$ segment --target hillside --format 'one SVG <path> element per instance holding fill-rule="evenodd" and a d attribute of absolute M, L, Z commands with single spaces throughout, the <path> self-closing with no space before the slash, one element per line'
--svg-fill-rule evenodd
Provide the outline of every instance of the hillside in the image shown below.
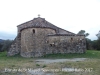
<path fill-rule="evenodd" d="M 1 43 L 5 40 L 2 39 L 0 39 L 0 43 Z"/>

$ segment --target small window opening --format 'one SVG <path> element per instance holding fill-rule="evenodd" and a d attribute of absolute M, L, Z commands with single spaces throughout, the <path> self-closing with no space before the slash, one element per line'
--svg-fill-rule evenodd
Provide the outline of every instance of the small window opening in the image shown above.
<path fill-rule="evenodd" d="M 73 41 L 73 38 L 71 38 L 71 41 Z"/>
<path fill-rule="evenodd" d="M 35 30 L 33 28 L 33 33 L 35 33 Z"/>
<path fill-rule="evenodd" d="M 52 44 L 49 45 L 52 47 Z"/>

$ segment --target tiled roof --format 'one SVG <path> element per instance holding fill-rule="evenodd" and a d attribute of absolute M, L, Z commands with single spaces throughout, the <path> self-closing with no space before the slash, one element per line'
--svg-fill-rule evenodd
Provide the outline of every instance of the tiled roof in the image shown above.
<path fill-rule="evenodd" d="M 48 36 L 76 36 L 73 34 L 48 34 Z"/>
<path fill-rule="evenodd" d="M 86 36 L 84 35 L 79 35 L 75 34 L 77 35 L 73 34 L 48 34 L 48 36 Z"/>
<path fill-rule="evenodd" d="M 66 30 L 60 28 L 54 25 L 47 21 L 43 18 L 37 17 L 39 18 L 34 18 L 33 20 L 29 21 L 17 26 L 20 31 L 23 29 L 28 28 L 34 27 L 35 28 L 50 28 L 56 30 L 56 33 L 59 34 L 71 34 L 75 35 L 75 34 Z"/>

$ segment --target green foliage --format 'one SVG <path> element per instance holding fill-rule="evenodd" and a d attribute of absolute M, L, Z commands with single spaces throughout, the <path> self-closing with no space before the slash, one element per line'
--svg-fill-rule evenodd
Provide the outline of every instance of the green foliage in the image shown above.
<path fill-rule="evenodd" d="M 77 34 L 81 35 L 85 35 L 85 37 L 89 36 L 89 33 L 85 33 L 85 30 L 80 30 Z"/>
<path fill-rule="evenodd" d="M 8 49 L 12 42 L 12 40 L 5 40 L 2 48 L 3 52 L 4 50 L 8 50 Z"/>
<path fill-rule="evenodd" d="M 97 50 L 100 50 L 100 30 L 97 35 L 96 35 L 98 39 L 93 41 L 93 42 L 92 45 L 93 43 L 93 48 Z"/>
<path fill-rule="evenodd" d="M 85 30 L 81 30 L 76 34 L 83 35 L 84 35 L 86 40 L 86 47 L 88 51 L 88 49 L 92 49 L 91 46 L 91 42 L 90 44 L 91 40 L 85 37 L 89 36 L 89 33 L 85 33 Z"/>
<path fill-rule="evenodd" d="M 12 40 L 5 40 L 2 42 L 0 42 L 0 51 L 3 51 L 8 50 L 8 49 L 10 46 L 12 42 Z"/>
<path fill-rule="evenodd" d="M 92 42 L 92 46 L 96 51 L 97 49 L 97 40 L 93 40 Z"/>
<path fill-rule="evenodd" d="M 97 50 L 100 50 L 100 39 L 98 39 L 97 42 Z"/>
<path fill-rule="evenodd" d="M 41 66 L 38 64 L 36 64 L 36 66 Z"/>
<path fill-rule="evenodd" d="M 77 33 L 80 35 L 84 35 L 85 34 L 85 30 L 81 30 Z"/>
<path fill-rule="evenodd" d="M 86 44 L 87 50 L 91 50 L 92 49 L 96 50 L 100 50 L 100 39 L 94 40 L 93 41 L 90 39 L 86 38 Z"/>
<path fill-rule="evenodd" d="M 98 50 L 100 50 L 100 30 L 96 36 L 99 38 L 96 40 L 91 41 L 91 39 L 86 38 L 86 43 L 87 50 L 93 49 Z M 85 35 L 85 37 L 86 37 L 90 34 L 89 33 L 85 33 L 85 30 L 81 30 L 77 33 L 80 35 Z"/>
<path fill-rule="evenodd" d="M 99 40 L 100 38 L 100 30 L 96 36 L 98 37 Z"/>
<path fill-rule="evenodd" d="M 86 32 L 85 37 L 89 36 L 89 33 L 87 33 Z"/>
<path fill-rule="evenodd" d="M 1 50 L 3 45 L 0 43 L 0 52 Z"/>
<path fill-rule="evenodd" d="M 92 42 L 93 43 L 91 40 L 91 39 L 86 38 L 86 46 L 87 50 L 94 49 L 93 46 Z"/>
<path fill-rule="evenodd" d="M 48 67 L 46 65 L 42 65 L 44 66 L 42 68 Z"/>

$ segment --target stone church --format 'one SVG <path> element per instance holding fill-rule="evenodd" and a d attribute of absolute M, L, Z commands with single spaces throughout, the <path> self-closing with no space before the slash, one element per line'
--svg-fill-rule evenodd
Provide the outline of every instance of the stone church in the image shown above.
<path fill-rule="evenodd" d="M 9 49 L 7 54 L 8 56 L 12 56 L 18 54 L 19 54 L 23 57 L 38 57 L 42 56 L 46 54 L 50 54 L 63 53 L 84 53 L 86 49 L 86 45 L 85 36 L 83 35 L 79 35 L 63 29 L 56 26 L 52 24 L 45 20 L 45 18 L 38 17 L 36 18 L 32 19 L 34 20 L 29 21 L 17 26 L 18 30 L 18 31 L 17 35 L 15 39 L 11 45 Z"/>

